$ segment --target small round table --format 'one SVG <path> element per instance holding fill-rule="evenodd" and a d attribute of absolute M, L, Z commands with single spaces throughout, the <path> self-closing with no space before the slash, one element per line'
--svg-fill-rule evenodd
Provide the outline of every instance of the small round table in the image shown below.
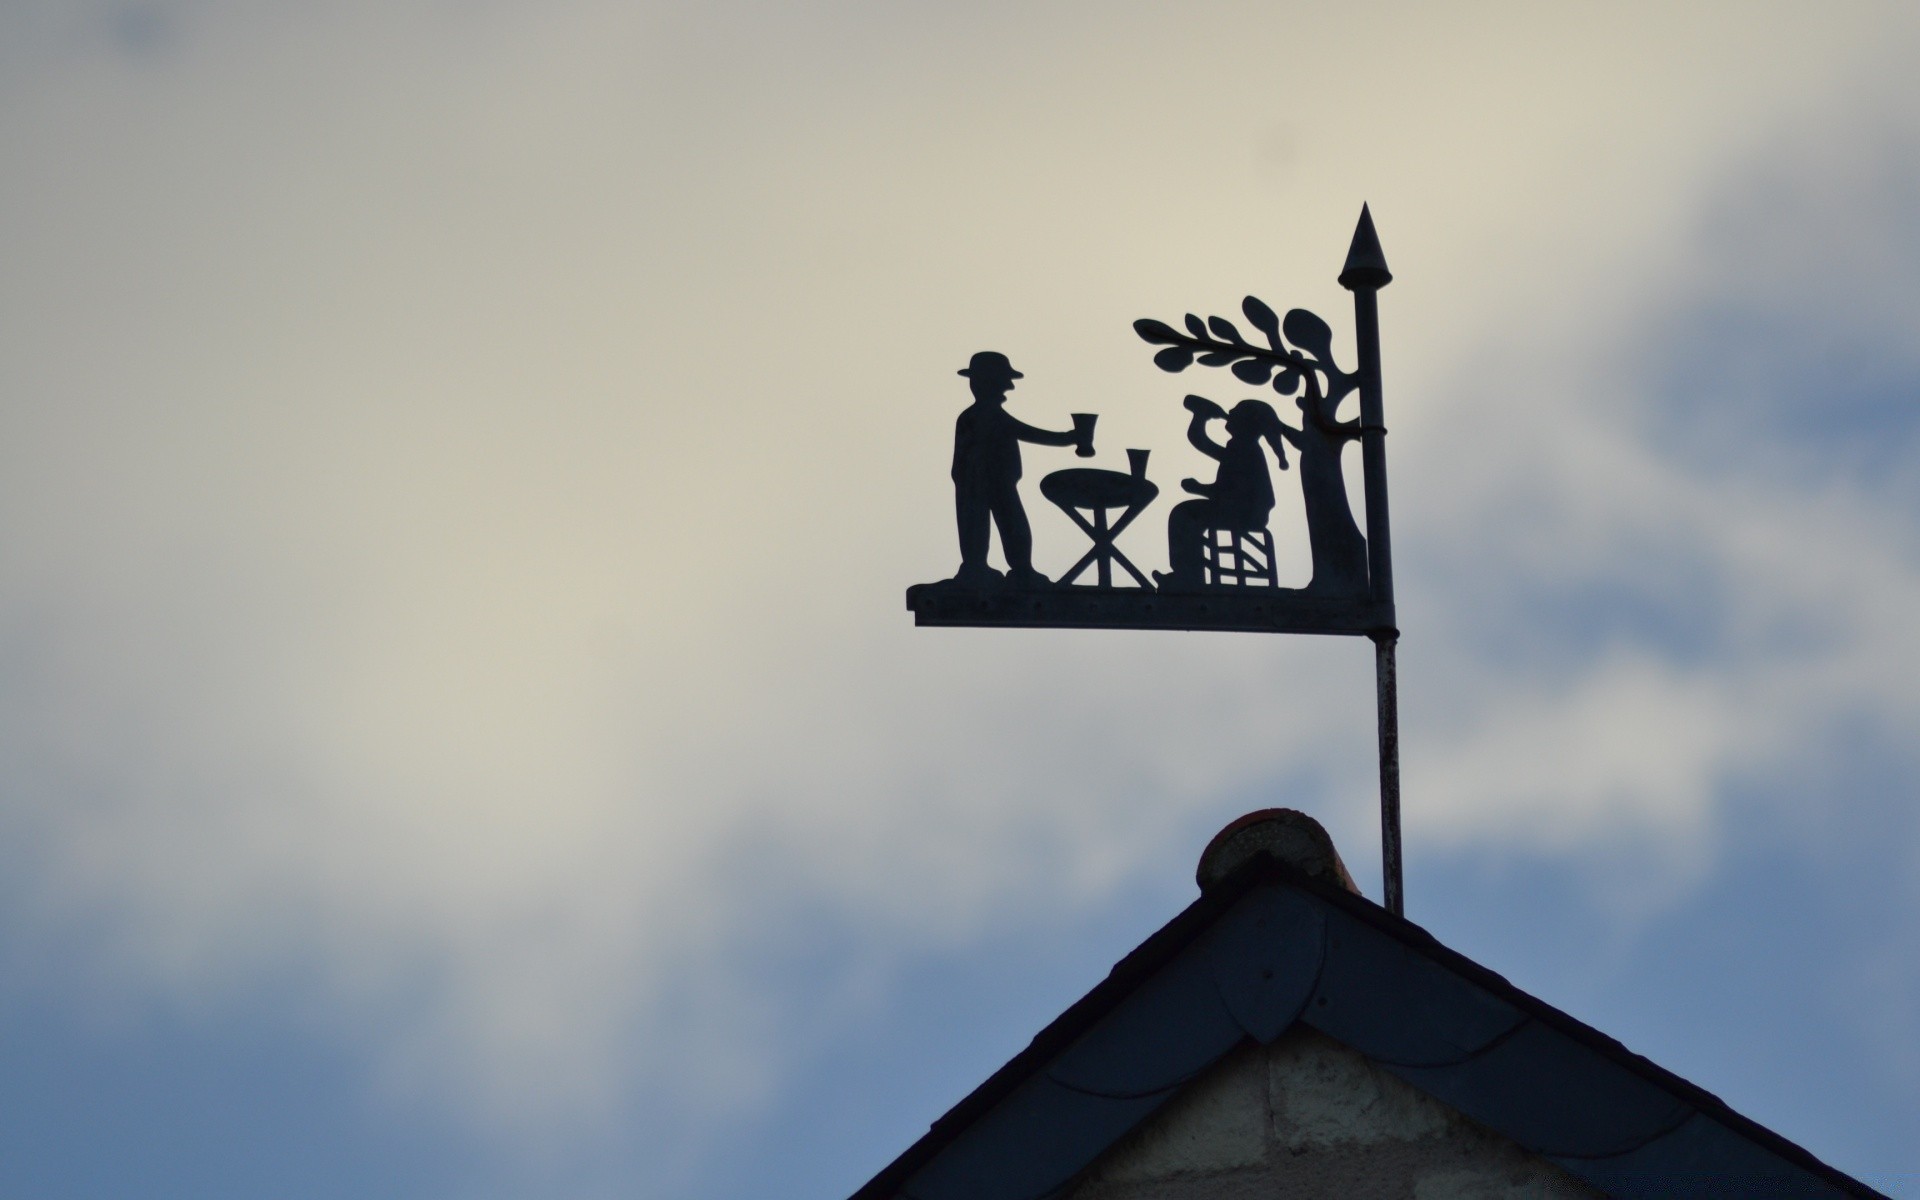
<path fill-rule="evenodd" d="M 1143 588 L 1152 589 L 1150 582 L 1114 545 L 1115 538 L 1158 496 L 1158 487 L 1143 476 L 1092 468 L 1072 468 L 1051 473 L 1040 481 L 1042 495 L 1062 509 L 1093 540 L 1093 548 L 1057 582 L 1068 586 L 1090 566 L 1097 567 L 1098 587 L 1111 587 L 1113 563 L 1119 564 Z M 1119 517 L 1109 524 L 1108 512 L 1118 509 Z M 1081 514 L 1083 509 L 1092 513 L 1091 521 Z"/>

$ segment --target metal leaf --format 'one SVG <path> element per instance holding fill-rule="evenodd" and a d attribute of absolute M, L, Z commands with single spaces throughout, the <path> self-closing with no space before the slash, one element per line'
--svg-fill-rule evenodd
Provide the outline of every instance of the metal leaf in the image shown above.
<path fill-rule="evenodd" d="M 1247 359 L 1236 363 L 1232 367 L 1232 373 L 1242 381 L 1256 386 L 1266 384 L 1274 369 L 1274 364 L 1260 359 Z"/>
<path fill-rule="evenodd" d="M 1185 324 L 1195 338 L 1206 338 L 1206 325 L 1196 314 L 1188 313 L 1185 317 Z"/>
<path fill-rule="evenodd" d="M 1289 367 L 1278 374 L 1272 381 L 1273 388 L 1282 395 L 1292 395 L 1300 388 L 1301 376 L 1297 369 Z"/>
<path fill-rule="evenodd" d="M 1331 330 L 1321 318 L 1307 310 L 1294 308 L 1285 315 L 1284 332 L 1288 341 L 1324 362 L 1331 362 Z"/>
<path fill-rule="evenodd" d="M 1198 361 L 1203 365 L 1212 367 L 1223 366 L 1233 362 L 1242 355 L 1232 350 L 1216 350 L 1201 354 Z"/>
<path fill-rule="evenodd" d="M 1154 363 L 1163 370 L 1170 372 L 1180 372 L 1192 364 L 1194 352 L 1190 348 L 1179 346 L 1172 346 L 1158 352 L 1154 358 Z"/>
<path fill-rule="evenodd" d="M 1149 319 L 1143 319 L 1135 321 L 1133 327 L 1137 335 L 1150 344 L 1169 344 L 1178 340 L 1178 335 L 1171 327 L 1160 321 Z"/>
<path fill-rule="evenodd" d="M 1208 319 L 1208 327 L 1221 339 L 1244 344 L 1244 339 L 1240 332 L 1230 321 L 1218 316 L 1213 316 Z"/>
<path fill-rule="evenodd" d="M 1243 312 L 1252 325 L 1271 338 L 1279 331 L 1279 319 L 1272 309 L 1256 297 L 1249 295 L 1243 301 Z"/>

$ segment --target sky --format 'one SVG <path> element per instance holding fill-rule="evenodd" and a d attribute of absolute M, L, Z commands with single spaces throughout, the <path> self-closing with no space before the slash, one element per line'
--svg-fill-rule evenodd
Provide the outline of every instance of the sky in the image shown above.
<path fill-rule="evenodd" d="M 1323 820 L 1368 894 L 1379 896 L 1370 647 L 1364 640 L 1228 634 L 913 629 L 902 591 L 957 567 L 947 466 L 968 355 L 997 348 L 1025 374 L 1009 408 L 1036 425 L 1099 412 L 1097 467 L 1142 446 L 1163 492 L 1211 467 L 1184 443 L 1183 395 L 1251 396 L 1224 372 L 1160 373 L 1130 323 L 1236 311 L 1245 294 L 1324 315 L 1351 363 L 1351 299 L 1334 281 L 1363 201 L 1396 277 L 1380 298 L 1399 611 L 1408 916 L 1451 945 L 1892 1195 L 1920 1192 L 1920 429 L 1919 12 L 1909 3 L 902 3 L 877 0 L 0 2 L 0 1134 L 0 1195 L 46 1197 L 736 1198 L 848 1194 L 1196 895 L 1191 871 L 1209 835 L 1243 811 L 1284 804 Z M 1035 489 L 1072 452 L 1030 447 L 1025 485 L 1041 570 L 1063 572 L 1082 538 Z M 1273 530 L 1293 583 L 1307 560 L 1288 475 Z M 1121 540 L 1144 568 L 1166 564 L 1158 513 Z"/>

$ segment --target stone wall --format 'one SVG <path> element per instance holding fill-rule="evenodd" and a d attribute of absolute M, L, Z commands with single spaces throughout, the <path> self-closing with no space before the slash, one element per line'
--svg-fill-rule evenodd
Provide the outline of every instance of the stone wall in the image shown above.
<path fill-rule="evenodd" d="M 1327 1197 L 1342 1200 L 1506 1200 L 1597 1197 L 1601 1194 L 1548 1161 L 1467 1119 L 1317 1032 L 1299 1025 L 1268 1047 L 1247 1046 L 1188 1087 L 1139 1130 L 1104 1155 L 1070 1200 L 1274 1200 L 1278 1197 Z"/>

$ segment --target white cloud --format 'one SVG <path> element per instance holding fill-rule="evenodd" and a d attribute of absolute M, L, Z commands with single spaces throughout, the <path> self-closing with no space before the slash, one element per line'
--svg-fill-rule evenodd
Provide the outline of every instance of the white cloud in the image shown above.
<path fill-rule="evenodd" d="M 1688 217 L 1782 111 L 1827 130 L 1879 49 L 1913 31 L 1899 8 L 1613 7 L 1578 16 L 1525 6 L 1354 8 L 1310 15 L 1222 5 L 1212 25 L 1142 9 L 989 10 L 974 18 L 864 6 L 640 10 L 584 3 L 519 10 L 329 8 L 311 17 L 193 6 L 152 60 L 10 59 L 0 137 L 13 180 L 0 208 L 0 383 L 9 399 L 0 455 L 0 640 L 11 656 L 5 826 L 39 858 L 20 898 L 40 923 L 98 919 L 101 958 L 135 986 L 211 1004 L 289 962 L 312 979 L 312 1020 L 381 1047 L 397 1086 L 447 1097 L 509 1127 L 568 1124 L 653 1071 L 718 1105 L 771 1087 L 776 1019 L 729 958 L 765 911 L 819 904 L 902 944 L 965 936 L 1045 900 L 1081 904 L 1163 856 L 1182 821 L 1273 780 L 1316 780 L 1338 830 L 1367 828 L 1371 700 L 1365 643 L 909 631 L 900 589 L 953 567 L 943 466 L 960 362 L 983 344 L 1005 347 L 1029 375 L 1018 402 L 1035 421 L 1098 408 L 1104 453 L 1151 444 L 1162 481 L 1194 470 L 1177 443 L 1178 395 L 1126 330 L 1132 317 L 1231 307 L 1246 290 L 1344 315 L 1334 271 L 1360 198 L 1372 199 L 1399 279 L 1387 296 L 1410 698 L 1410 821 L 1437 840 L 1500 839 L 1560 854 L 1608 826 L 1702 839 L 1725 774 L 1789 744 L 1804 721 L 1854 701 L 1911 706 L 1910 569 L 1857 496 L 1689 476 L 1636 420 L 1646 383 L 1613 350 L 1647 304 L 1690 277 Z M 1736 592 L 1723 657 L 1689 663 L 1631 643 L 1558 664 L 1489 658 L 1471 626 L 1504 587 L 1638 570 L 1648 546 L 1666 571 L 1699 557 Z M 729 866 L 769 839 L 786 861 L 761 887 Z M 1048 562 L 1073 543 L 1034 503 Z M 1775 631 L 1812 629 L 1818 644 L 1775 646 Z"/>

